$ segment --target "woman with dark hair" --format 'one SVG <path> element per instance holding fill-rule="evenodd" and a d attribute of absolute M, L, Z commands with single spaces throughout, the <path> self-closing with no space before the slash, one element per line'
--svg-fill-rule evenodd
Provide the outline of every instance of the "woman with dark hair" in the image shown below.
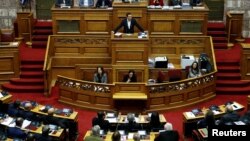
<path fill-rule="evenodd" d="M 198 62 L 194 61 L 190 67 L 189 70 L 188 78 L 193 78 L 201 76 L 201 72 L 200 71 Z"/>
<path fill-rule="evenodd" d="M 137 80 L 136 75 L 134 70 L 129 70 L 128 74 L 124 76 L 123 81 L 124 82 L 128 82 L 126 83 L 133 82 L 137 82 Z"/>
<path fill-rule="evenodd" d="M 200 128 L 204 128 L 211 127 L 215 126 L 215 120 L 213 111 L 209 110 L 208 110 L 205 115 L 204 119 L 201 120 L 197 122 L 197 124 L 198 130 Z"/>
<path fill-rule="evenodd" d="M 107 75 L 104 70 L 103 67 L 99 67 L 101 66 L 97 67 L 96 73 L 94 75 L 94 82 L 101 83 L 107 83 Z"/>

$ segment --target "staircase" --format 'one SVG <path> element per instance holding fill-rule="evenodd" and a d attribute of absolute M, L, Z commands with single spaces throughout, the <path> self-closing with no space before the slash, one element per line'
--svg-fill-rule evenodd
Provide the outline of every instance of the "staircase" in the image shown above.
<path fill-rule="evenodd" d="M 42 22 L 38 21 L 34 26 L 34 28 L 32 38 L 32 48 L 29 48 L 26 44 L 22 43 L 19 49 L 20 57 L 21 61 L 20 70 L 21 70 L 19 78 L 12 78 L 9 83 L 6 83 L 2 85 L 2 89 L 5 90 L 9 91 L 10 93 L 21 94 L 31 93 L 34 94 L 43 94 L 44 92 L 44 75 L 43 70 L 44 58 L 47 44 L 48 36 L 48 35 L 52 34 L 52 23 L 50 22 Z"/>
<path fill-rule="evenodd" d="M 52 22 L 42 21 L 38 21 L 34 26 L 33 30 L 32 39 L 32 48 L 46 48 L 47 44 L 48 36 L 53 34 L 52 27 Z"/>
<path fill-rule="evenodd" d="M 219 94 L 249 94 L 250 92 L 250 81 L 248 80 L 241 80 L 240 67 L 240 61 L 241 47 L 238 45 L 233 45 L 235 46 L 231 48 L 233 49 L 228 49 L 227 44 L 227 40 L 226 36 L 225 27 L 223 23 L 208 23 L 208 35 L 212 36 L 213 40 L 214 49 L 215 49 L 216 62 L 218 71 L 216 75 L 217 76 L 216 85 L 216 93 Z"/>
<path fill-rule="evenodd" d="M 208 33 L 207 31 L 208 36 L 212 36 L 213 41 L 214 49 L 225 49 L 229 48 L 227 46 L 227 35 L 225 30 L 225 26 L 224 23 L 208 23 Z"/>

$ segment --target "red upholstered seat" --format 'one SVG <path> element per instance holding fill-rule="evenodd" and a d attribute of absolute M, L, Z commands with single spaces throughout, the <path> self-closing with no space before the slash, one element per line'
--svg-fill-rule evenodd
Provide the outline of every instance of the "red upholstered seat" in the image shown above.
<path fill-rule="evenodd" d="M 182 71 L 179 69 L 169 69 L 168 72 L 169 82 L 177 81 L 181 80 L 182 76 Z"/>

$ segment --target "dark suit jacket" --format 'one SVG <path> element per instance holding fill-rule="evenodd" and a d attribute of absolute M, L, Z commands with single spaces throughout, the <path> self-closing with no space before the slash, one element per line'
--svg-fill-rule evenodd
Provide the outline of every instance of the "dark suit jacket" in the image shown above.
<path fill-rule="evenodd" d="M 171 131 L 166 131 L 162 132 L 156 137 L 154 141 L 178 141 L 179 139 L 179 135 L 177 131 L 173 130 Z"/>
<path fill-rule="evenodd" d="M 57 118 L 53 116 L 45 116 L 41 119 L 43 120 L 43 124 L 47 125 L 52 124 L 59 126 L 63 128 L 67 128 L 67 126 L 62 119 Z"/>
<path fill-rule="evenodd" d="M 35 135 L 36 141 L 52 141 L 53 139 L 49 136 L 45 136 L 41 134 L 37 134 L 36 137 Z"/>
<path fill-rule="evenodd" d="M 13 138 L 26 139 L 27 135 L 24 131 L 17 127 L 9 127 L 7 131 L 8 138 L 9 137 Z"/>
<path fill-rule="evenodd" d="M 99 125 L 101 129 L 106 130 L 104 131 L 108 131 L 110 126 L 110 124 L 108 120 L 101 120 L 96 117 L 95 116 L 92 120 L 92 126 Z"/>
<path fill-rule="evenodd" d="M 232 113 L 227 113 L 221 117 L 220 122 L 219 124 L 222 125 L 229 123 L 231 123 L 239 120 L 240 116 L 235 112 L 230 112 Z"/>
<path fill-rule="evenodd" d="M 104 6 L 112 7 L 112 4 L 110 0 L 101 0 L 97 0 L 96 5 L 96 7 L 101 7 L 102 6 L 102 2 L 104 1 Z"/>
<path fill-rule="evenodd" d="M 128 26 L 127 22 L 127 18 L 126 18 L 124 19 L 123 19 L 119 26 L 116 28 L 115 28 L 114 32 L 116 33 L 122 26 L 123 28 L 123 33 L 134 33 L 134 26 L 135 26 L 142 32 L 144 32 L 144 29 L 138 24 L 136 20 L 132 18 L 130 28 Z"/>
<path fill-rule="evenodd" d="M 137 82 L 137 78 L 135 74 L 134 75 L 133 77 L 132 77 L 130 82 Z M 128 73 L 127 75 L 124 76 L 123 81 L 123 82 L 127 82 L 127 81 L 129 77 Z"/>
<path fill-rule="evenodd" d="M 65 0 L 66 7 L 67 6 L 72 6 L 72 0 Z M 60 4 L 63 4 L 63 0 L 56 0 L 56 6 L 59 6 L 60 8 Z"/>

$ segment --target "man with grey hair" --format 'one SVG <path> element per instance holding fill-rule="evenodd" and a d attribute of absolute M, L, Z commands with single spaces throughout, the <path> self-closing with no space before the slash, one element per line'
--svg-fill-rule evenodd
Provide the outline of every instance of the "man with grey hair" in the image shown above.
<path fill-rule="evenodd" d="M 140 141 L 140 137 L 139 133 L 134 133 L 133 136 L 133 140 L 136 141 Z"/>
<path fill-rule="evenodd" d="M 96 125 L 92 127 L 92 131 L 91 135 L 86 137 L 84 140 L 85 141 L 103 141 L 103 140 L 100 136 L 100 126 L 98 125 Z"/>
<path fill-rule="evenodd" d="M 237 112 L 233 110 L 233 106 L 231 105 L 227 105 L 225 111 L 226 112 L 225 115 L 222 116 L 219 122 L 219 125 L 231 125 L 234 123 L 232 122 L 238 121 L 240 117 L 238 113 Z"/>
<path fill-rule="evenodd" d="M 179 135 L 177 131 L 172 129 L 174 128 L 173 127 L 171 123 L 167 122 L 164 126 L 165 131 L 164 132 L 160 132 L 160 134 L 156 137 L 154 141 L 167 141 L 165 140 L 170 141 L 178 141 L 179 139 Z"/>

